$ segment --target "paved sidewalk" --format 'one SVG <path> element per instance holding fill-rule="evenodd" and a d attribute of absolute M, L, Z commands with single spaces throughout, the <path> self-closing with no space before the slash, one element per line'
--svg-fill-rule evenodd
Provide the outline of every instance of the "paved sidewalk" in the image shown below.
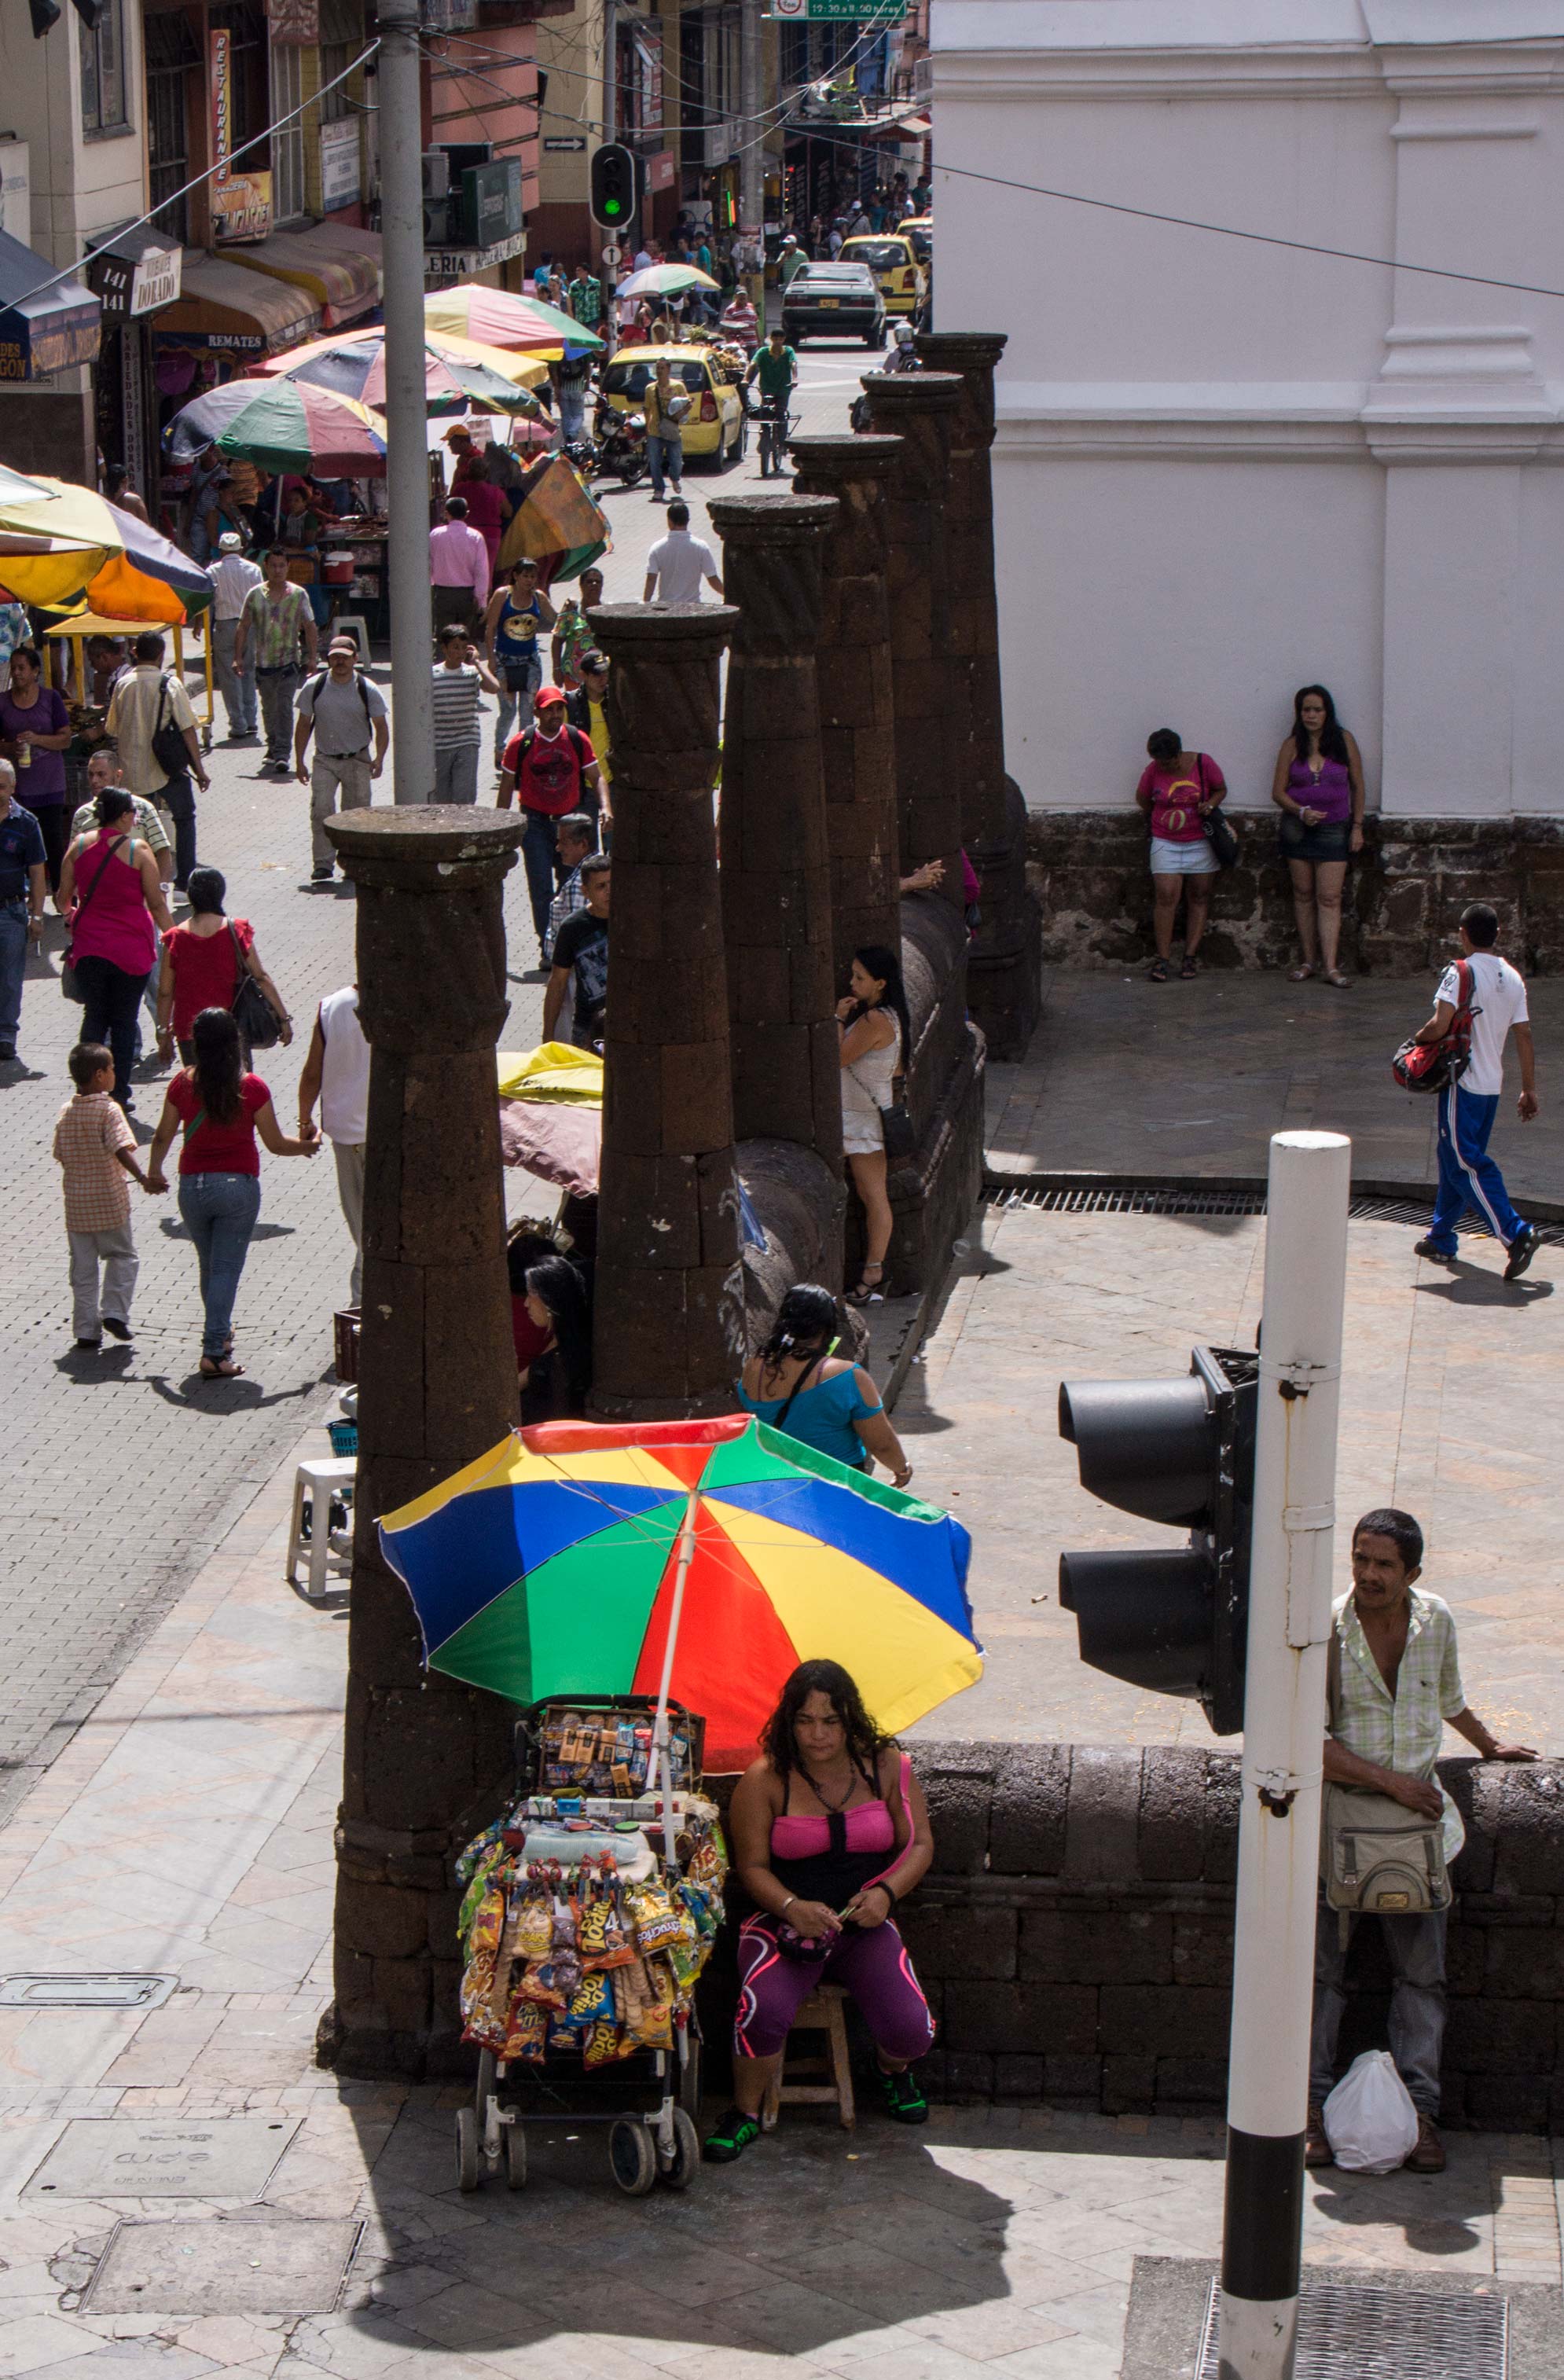
<path fill-rule="evenodd" d="M 451 2154 L 455 2092 L 339 2082 L 310 2066 L 312 2030 L 325 2002 L 344 1624 L 299 1604 L 279 1582 L 290 1455 L 0 1838 L 0 1971 L 130 1967 L 177 1974 L 175 1997 L 149 2015 L 0 2012 L 0 2380 L 189 2380 L 230 2371 L 259 2380 L 370 2380 L 418 2368 L 441 2380 L 763 2380 L 782 2371 L 941 2380 L 984 2369 L 1026 2380 L 1111 2380 L 1118 2371 L 1133 2257 L 1214 2255 L 1221 2224 L 1220 2128 L 1207 2120 L 1104 2119 L 1038 2110 L 940 2108 L 919 2133 L 869 2119 L 845 2136 L 823 2115 L 796 2110 L 733 2172 L 703 2171 L 691 2193 L 627 2204 L 609 2183 L 600 2132 L 534 2131 L 528 2192 L 458 2195 Z M 1559 2187 L 1546 2141 L 1461 2135 L 1441 2179 L 1311 2177 L 1304 2250 L 1310 2264 L 1559 2285 Z M 164 2156 L 194 2128 L 210 2155 L 247 2116 L 285 2143 L 273 2174 L 224 2199 L 72 2193 L 51 2152 L 85 2153 L 105 2121 L 156 2123 Z M 265 2312 L 273 2270 L 259 2252 L 210 2256 L 211 2225 L 259 2200 L 285 2221 L 363 2225 L 341 2296 L 327 2313 Z M 116 2226 L 173 2222 L 164 2283 L 117 2296 L 136 2312 L 79 2310 Z M 152 2236 L 119 2229 L 118 2253 Z"/>

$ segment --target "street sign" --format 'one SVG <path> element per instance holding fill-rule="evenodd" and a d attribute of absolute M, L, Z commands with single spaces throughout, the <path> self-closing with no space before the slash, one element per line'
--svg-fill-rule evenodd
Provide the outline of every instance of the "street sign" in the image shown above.
<path fill-rule="evenodd" d="M 623 250 L 616 243 L 610 241 L 604 243 L 600 251 L 601 261 L 606 266 L 616 267 L 622 260 Z"/>

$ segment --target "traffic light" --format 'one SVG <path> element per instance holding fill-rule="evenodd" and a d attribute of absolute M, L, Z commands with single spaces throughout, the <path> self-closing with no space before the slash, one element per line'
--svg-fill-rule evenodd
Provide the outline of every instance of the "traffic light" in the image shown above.
<path fill-rule="evenodd" d="M 29 0 L 32 35 L 36 40 L 45 37 L 59 21 L 61 12 L 55 0 Z M 98 30 L 103 11 L 104 0 L 73 0 L 73 5 L 86 30 L 93 33 Z"/>
<path fill-rule="evenodd" d="M 591 153 L 589 203 L 593 222 L 613 233 L 626 229 L 636 216 L 637 193 L 637 162 L 633 152 L 622 142 L 604 142 Z"/>
<path fill-rule="evenodd" d="M 1258 1368 L 1255 1354 L 1195 1347 L 1186 1379 L 1061 1383 L 1059 1434 L 1077 1448 L 1082 1486 L 1115 1509 L 1190 1531 L 1187 1548 L 1061 1553 L 1060 1606 L 1076 1615 L 1080 1655 L 1089 1666 L 1137 1686 L 1200 1701 L 1215 1733 L 1225 1736 L 1242 1730 Z"/>

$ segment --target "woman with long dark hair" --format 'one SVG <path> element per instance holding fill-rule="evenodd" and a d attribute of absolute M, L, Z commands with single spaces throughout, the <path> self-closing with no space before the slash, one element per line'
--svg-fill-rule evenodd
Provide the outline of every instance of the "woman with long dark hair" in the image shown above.
<path fill-rule="evenodd" d="M 843 1151 L 866 1214 L 866 1251 L 860 1281 L 847 1295 L 854 1305 L 879 1303 L 883 1294 L 884 1266 L 892 1229 L 883 1131 L 883 1112 L 893 1104 L 895 1079 L 904 1072 L 912 1038 L 899 955 L 887 946 L 866 946 L 855 952 L 850 973 L 850 990 L 835 1010 L 841 1033 Z"/>
<path fill-rule="evenodd" d="M 830 1291 L 819 1284 L 801 1283 L 790 1290 L 782 1301 L 772 1330 L 758 1354 L 748 1360 L 736 1385 L 742 1404 L 771 1427 L 818 1450 L 851 1468 L 870 1472 L 874 1458 L 885 1463 L 897 1488 L 905 1488 L 913 1469 L 884 1411 L 875 1381 L 866 1369 L 834 1354 L 838 1341 L 837 1303 Z"/>
<path fill-rule="evenodd" d="M 233 1007 L 242 969 L 255 978 L 277 1018 L 283 1046 L 292 1041 L 292 1021 L 280 994 L 261 962 L 250 923 L 241 917 L 230 920 L 225 912 L 225 879 L 216 868 L 199 867 L 191 870 L 187 888 L 191 917 L 164 934 L 157 991 L 157 1035 L 160 1058 L 168 1061 L 176 1046 L 181 1062 L 189 1065 L 195 1057 L 191 1032 L 195 1016 L 210 1006 Z M 253 1054 L 246 1040 L 241 1052 L 247 1069 Z"/>
<path fill-rule="evenodd" d="M 236 1378 L 245 1368 L 232 1359 L 234 1302 L 261 1206 L 259 1138 L 274 1155 L 313 1157 L 321 1144 L 319 1129 L 311 1123 L 297 1139 L 282 1134 L 266 1083 L 245 1069 L 237 1025 L 226 1008 L 207 1008 L 195 1016 L 192 1028 L 194 1062 L 171 1080 L 148 1159 L 148 1189 L 167 1190 L 163 1163 L 177 1132 L 183 1133 L 179 1174 L 178 1209 L 196 1246 L 204 1311 L 200 1372 L 204 1378 Z"/>
<path fill-rule="evenodd" d="M 1338 965 L 1342 893 L 1349 857 L 1362 850 L 1365 792 L 1362 759 L 1353 736 L 1340 724 L 1332 695 L 1321 685 L 1307 685 L 1295 693 L 1293 729 L 1279 749 L 1273 776 L 1272 801 L 1284 812 L 1279 841 L 1291 875 L 1302 958 L 1290 978 L 1301 983 L 1318 972 L 1332 988 L 1348 989 L 1350 980 Z"/>
<path fill-rule="evenodd" d="M 67 848 L 55 897 L 56 908 L 69 920 L 71 959 L 85 1002 L 81 1038 L 112 1048 L 115 1072 L 114 1097 L 128 1114 L 131 1105 L 131 1075 L 139 1004 L 158 955 L 158 931 L 173 926 L 156 862 L 148 844 L 137 834 L 132 796 L 123 786 L 109 784 L 96 797 L 97 832 L 79 837 Z"/>
<path fill-rule="evenodd" d="M 67 774 L 64 754 L 72 737 L 68 711 L 62 696 L 44 682 L 43 664 L 37 646 L 25 642 L 11 652 L 9 689 L 0 693 L 0 740 L 17 770 L 16 798 L 37 818 L 45 844 L 45 862 L 51 892 L 57 892 L 68 835 Z"/>
<path fill-rule="evenodd" d="M 591 1383 L 592 1366 L 590 1310 L 584 1283 L 575 1266 L 559 1254 L 542 1257 L 526 1269 L 526 1311 L 535 1328 L 548 1332 L 546 1343 L 520 1375 L 523 1425 L 581 1415 Z"/>
<path fill-rule="evenodd" d="M 800 2006 L 823 1982 L 842 1985 L 854 1998 L 877 2046 L 877 2079 L 891 2119 L 915 2125 L 927 2119 L 927 2102 L 911 2067 L 933 2042 L 934 2024 L 895 1921 L 895 1910 L 932 1863 L 932 1838 L 925 1798 L 906 1754 L 875 1724 L 850 1673 L 834 1661 L 814 1658 L 794 1670 L 761 1736 L 761 1757 L 745 1772 L 734 1792 L 729 1820 L 735 1868 L 757 1910 L 740 1929 L 734 2068 L 734 2105 L 717 2123 L 704 2148 L 708 2161 L 732 2162 L 758 2137 L 761 2104 L 782 2062 L 788 2033 Z"/>

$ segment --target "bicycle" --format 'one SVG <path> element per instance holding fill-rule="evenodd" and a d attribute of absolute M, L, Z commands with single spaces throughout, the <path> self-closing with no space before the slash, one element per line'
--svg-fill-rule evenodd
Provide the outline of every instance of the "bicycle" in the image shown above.
<path fill-rule="evenodd" d="M 785 397 L 773 397 L 765 399 L 759 413 L 758 448 L 761 477 L 782 473 L 785 468 L 791 420 Z"/>

